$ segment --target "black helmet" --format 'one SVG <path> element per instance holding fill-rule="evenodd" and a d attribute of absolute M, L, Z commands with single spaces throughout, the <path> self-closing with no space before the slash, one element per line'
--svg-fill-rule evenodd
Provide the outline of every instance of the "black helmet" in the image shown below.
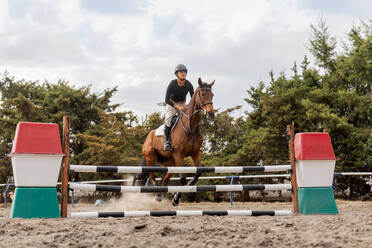
<path fill-rule="evenodd" d="M 177 76 L 177 72 L 180 71 L 186 71 L 187 73 L 187 69 L 186 66 L 182 64 L 178 64 L 175 68 L 174 72 Z"/>

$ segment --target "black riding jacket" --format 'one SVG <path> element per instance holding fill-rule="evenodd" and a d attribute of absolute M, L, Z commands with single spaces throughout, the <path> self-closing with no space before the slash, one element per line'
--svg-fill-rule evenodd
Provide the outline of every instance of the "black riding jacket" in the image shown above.
<path fill-rule="evenodd" d="M 165 102 L 173 107 L 174 103 L 169 100 L 173 100 L 175 102 L 185 102 L 188 91 L 189 92 L 191 97 L 192 97 L 194 93 L 194 89 L 191 83 L 187 80 L 185 80 L 185 84 L 184 85 L 180 87 L 177 82 L 177 79 L 173 79 L 169 84 L 166 93 Z"/>

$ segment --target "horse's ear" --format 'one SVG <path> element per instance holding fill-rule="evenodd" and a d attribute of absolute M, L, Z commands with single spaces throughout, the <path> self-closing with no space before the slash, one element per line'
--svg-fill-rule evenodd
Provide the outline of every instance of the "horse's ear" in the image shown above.
<path fill-rule="evenodd" d="M 201 88 L 202 86 L 202 81 L 200 77 L 198 79 L 198 83 Z"/>
<path fill-rule="evenodd" d="M 215 81 L 214 79 L 213 82 L 209 85 L 212 87 L 214 85 Z"/>

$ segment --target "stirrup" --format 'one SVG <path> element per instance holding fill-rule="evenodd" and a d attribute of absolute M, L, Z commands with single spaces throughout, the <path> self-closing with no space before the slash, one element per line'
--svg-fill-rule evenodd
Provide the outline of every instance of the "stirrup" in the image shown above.
<path fill-rule="evenodd" d="M 170 141 L 166 141 L 164 144 L 164 150 L 167 151 L 171 151 L 172 150 L 171 143 Z"/>

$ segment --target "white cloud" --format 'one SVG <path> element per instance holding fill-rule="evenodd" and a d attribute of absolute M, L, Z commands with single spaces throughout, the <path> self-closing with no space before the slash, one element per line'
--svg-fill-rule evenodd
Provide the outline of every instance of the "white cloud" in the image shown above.
<path fill-rule="evenodd" d="M 76 85 L 92 84 L 93 90 L 98 91 L 108 87 L 119 86 L 119 91 L 114 97 L 114 101 L 125 103 L 124 107 L 142 115 L 160 110 L 156 103 L 163 101 L 165 90 L 169 81 L 174 78 L 173 67 L 179 63 L 185 63 L 189 68 L 189 79 L 196 85 L 196 81 L 199 76 L 208 81 L 216 79 L 215 92 L 215 106 L 225 108 L 244 103 L 243 98 L 247 96 L 246 90 L 261 80 L 268 81 L 268 72 L 272 69 L 276 72 L 289 69 L 295 60 L 300 62 L 305 54 L 310 32 L 309 24 L 316 24 L 321 14 L 326 19 L 331 33 L 337 37 L 343 37 L 353 23 L 358 21 L 360 16 L 339 5 L 335 12 L 327 4 L 323 9 L 321 4 L 293 0 L 275 1 L 173 1 L 169 0 L 129 1 L 112 1 L 108 2 L 80 0 L 49 1 L 3 0 L 0 5 L 0 70 L 7 70 L 18 78 L 49 80 L 65 79 Z M 357 2 L 366 7 L 362 0 Z"/>

